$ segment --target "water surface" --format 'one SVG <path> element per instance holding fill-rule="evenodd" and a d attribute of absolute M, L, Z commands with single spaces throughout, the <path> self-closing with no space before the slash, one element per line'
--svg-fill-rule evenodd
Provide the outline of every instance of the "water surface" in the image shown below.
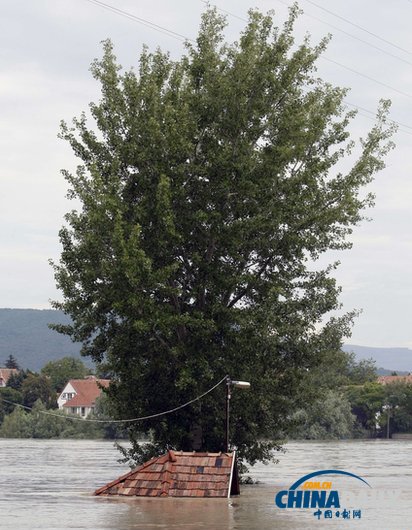
<path fill-rule="evenodd" d="M 251 476 L 261 482 L 257 485 L 242 487 L 240 496 L 229 499 L 199 499 L 103 498 L 91 496 L 95 489 L 128 471 L 127 466 L 118 463 L 119 454 L 112 442 L 75 440 L 20 440 L 0 439 L 0 528 L 10 530 L 34 529 L 53 530 L 67 529 L 110 530 L 152 529 L 223 530 L 247 529 L 252 530 L 316 528 L 343 528 L 401 530 L 412 530 L 412 441 L 394 441 L 292 442 L 286 445 L 286 454 L 279 454 L 279 463 L 266 466 L 258 465 L 251 470 Z M 335 518 L 318 520 L 313 509 L 298 509 L 281 510 L 275 506 L 274 496 L 304 475 L 320 469 L 341 469 L 361 476 L 371 485 L 370 489 L 358 480 L 335 477 L 328 478 L 339 491 L 342 507 L 361 510 L 361 518 L 345 520 Z"/>

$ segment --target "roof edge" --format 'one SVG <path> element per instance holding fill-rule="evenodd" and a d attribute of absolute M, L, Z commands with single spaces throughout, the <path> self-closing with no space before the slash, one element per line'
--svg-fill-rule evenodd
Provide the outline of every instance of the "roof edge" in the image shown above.
<path fill-rule="evenodd" d="M 152 464 L 157 460 L 165 456 L 166 455 L 159 455 L 158 457 L 154 457 L 140 466 L 134 468 L 125 474 L 99 488 L 95 490 L 94 495 L 98 495 L 102 493 L 106 490 L 122 482 L 128 478 L 132 474 L 136 472 L 140 471 L 144 469 L 148 466 Z"/>

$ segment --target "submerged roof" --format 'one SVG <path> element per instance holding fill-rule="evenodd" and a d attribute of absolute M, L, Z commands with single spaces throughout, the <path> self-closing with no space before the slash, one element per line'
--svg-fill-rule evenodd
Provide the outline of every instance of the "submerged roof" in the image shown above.
<path fill-rule="evenodd" d="M 91 378 L 85 379 L 71 379 L 69 382 L 77 394 L 71 399 L 64 403 L 63 407 L 90 407 L 94 405 L 96 400 L 101 394 L 101 387 L 108 387 L 110 383 L 110 380 Z"/>
<path fill-rule="evenodd" d="M 232 494 L 239 494 L 239 484 L 235 459 L 235 453 L 209 453 L 181 452 L 169 450 L 167 454 L 152 459 L 146 463 L 95 491 L 95 495 L 115 495 L 160 497 L 158 496 L 181 497 L 228 497 Z"/>

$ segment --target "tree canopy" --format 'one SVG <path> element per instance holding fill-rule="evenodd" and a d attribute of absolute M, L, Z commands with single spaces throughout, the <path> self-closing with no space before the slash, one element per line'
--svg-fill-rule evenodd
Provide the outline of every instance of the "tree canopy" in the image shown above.
<path fill-rule="evenodd" d="M 11 369 L 20 369 L 20 367 L 17 361 L 13 355 L 11 354 L 10 354 L 7 359 L 5 363 L 5 367 Z"/>
<path fill-rule="evenodd" d="M 89 371 L 81 360 L 73 357 L 65 357 L 56 361 L 49 361 L 41 370 L 41 374 L 48 377 L 53 388 L 57 392 L 61 392 L 66 384 L 71 379 L 83 379 L 89 372 Z"/>
<path fill-rule="evenodd" d="M 328 250 L 350 248 L 348 237 L 363 217 L 363 211 L 374 199 L 364 188 L 384 165 L 383 158 L 390 147 L 391 128 L 387 123 L 388 102 L 381 103 L 374 126 L 357 145 L 347 132 L 354 114 L 344 107 L 345 89 L 334 87 L 316 77 L 316 61 L 327 46 L 327 39 L 312 46 L 309 37 L 295 45 L 293 33 L 298 10 L 294 6 L 282 28 L 274 27 L 273 16 L 253 11 L 238 43 L 224 43 L 225 19 L 212 9 L 204 12 L 196 44 L 187 43 L 187 54 L 174 62 L 166 52 L 143 49 L 137 70 L 123 71 L 117 62 L 111 42 L 105 41 L 103 57 L 92 64 L 92 74 L 101 86 L 101 100 L 90 104 L 91 122 L 84 112 L 71 126 L 63 121 L 60 136 L 68 141 L 80 162 L 76 172 L 63 171 L 76 207 L 66 215 L 66 224 L 61 230 L 62 257 L 54 265 L 55 277 L 64 299 L 54 305 L 72 317 L 73 325 L 55 327 L 83 344 L 82 353 L 103 365 L 114 377 L 108 393 L 114 415 L 121 418 L 144 416 L 173 408 L 204 392 L 226 375 L 252 382 L 249 395 L 233 391 L 231 441 L 249 462 L 269 458 L 275 438 L 286 431 L 291 414 L 303 399 L 301 373 L 319 365 L 326 354 L 332 360 L 350 326 L 350 316 L 327 319 L 327 315 L 339 307 L 339 289 L 332 275 L 336 263 L 322 269 L 315 260 Z M 224 390 L 223 385 L 202 400 L 174 414 L 142 422 L 129 430 L 132 442 L 140 430 L 153 432 L 154 450 L 199 448 L 217 451 L 224 448 Z M 133 450 L 138 461 L 139 448 L 135 443 Z"/>
<path fill-rule="evenodd" d="M 57 397 L 47 376 L 29 373 L 22 383 L 21 388 L 21 392 L 24 406 L 32 408 L 39 399 L 47 408 L 57 408 Z"/>

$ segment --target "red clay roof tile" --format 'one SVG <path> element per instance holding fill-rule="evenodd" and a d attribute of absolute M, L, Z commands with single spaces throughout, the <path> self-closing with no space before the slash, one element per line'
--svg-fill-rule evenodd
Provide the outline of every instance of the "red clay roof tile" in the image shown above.
<path fill-rule="evenodd" d="M 11 376 L 19 373 L 19 370 L 14 368 L 0 368 L 0 386 L 6 386 L 6 385 L 8 381 Z"/>
<path fill-rule="evenodd" d="M 169 451 L 168 453 L 150 461 L 104 486 L 95 491 L 95 495 L 159 496 L 184 497 L 228 497 L 232 470 L 236 476 L 231 478 L 236 486 L 233 492 L 238 493 L 237 471 L 234 463 L 235 453 L 204 453 Z"/>
<path fill-rule="evenodd" d="M 400 382 L 412 384 L 412 376 L 410 373 L 409 375 L 397 376 L 399 375 L 393 376 L 394 375 L 379 376 L 377 379 L 378 383 L 385 385 L 388 384 L 396 382 Z"/>
<path fill-rule="evenodd" d="M 90 378 L 86 379 L 71 379 L 69 382 L 74 389 L 76 393 L 74 397 L 63 404 L 63 407 L 92 407 L 102 392 L 101 387 L 107 388 L 110 384 L 110 380 Z"/>

